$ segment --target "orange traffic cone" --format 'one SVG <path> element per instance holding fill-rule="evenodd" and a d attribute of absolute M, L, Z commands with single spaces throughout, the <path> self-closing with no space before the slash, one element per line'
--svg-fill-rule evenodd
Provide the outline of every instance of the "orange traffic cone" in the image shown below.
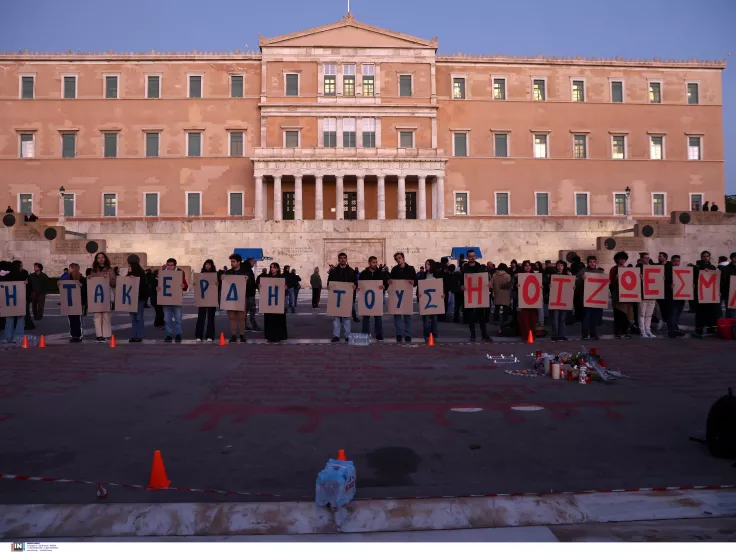
<path fill-rule="evenodd" d="M 227 346 L 227 343 L 225 338 L 224 333 L 221 333 L 219 341 L 219 346 Z"/>
<path fill-rule="evenodd" d="M 41 335 L 40 338 L 38 346 L 40 348 L 46 348 L 46 344 L 44 335 Z"/>
<path fill-rule="evenodd" d="M 112 334 L 110 340 L 110 348 L 115 348 L 117 347 L 116 343 L 116 339 L 114 335 L 115 334 Z"/>
<path fill-rule="evenodd" d="M 526 343 L 531 344 L 532 344 L 535 342 L 533 332 L 534 331 L 530 330 L 529 331 Z"/>
<path fill-rule="evenodd" d="M 24 335 L 21 345 L 21 347 L 26 349 L 29 348 L 28 336 Z"/>
<path fill-rule="evenodd" d="M 160 450 L 156 450 L 153 457 L 152 468 L 147 489 L 148 490 L 164 489 L 168 488 L 171 482 L 167 477 L 164 466 L 164 465 Z"/>
<path fill-rule="evenodd" d="M 341 449 L 338 451 L 337 460 L 342 461 L 347 461 L 346 455 L 344 449 Z"/>
<path fill-rule="evenodd" d="M 432 333 L 431 332 L 428 341 L 428 346 L 432 347 L 435 346 L 435 341 Z"/>

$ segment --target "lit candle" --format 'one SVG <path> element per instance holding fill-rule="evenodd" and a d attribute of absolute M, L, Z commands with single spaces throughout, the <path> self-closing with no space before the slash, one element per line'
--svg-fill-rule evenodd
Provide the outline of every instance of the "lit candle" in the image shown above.
<path fill-rule="evenodd" d="M 551 372 L 552 378 L 556 380 L 560 379 L 560 364 L 556 363 L 551 365 Z"/>

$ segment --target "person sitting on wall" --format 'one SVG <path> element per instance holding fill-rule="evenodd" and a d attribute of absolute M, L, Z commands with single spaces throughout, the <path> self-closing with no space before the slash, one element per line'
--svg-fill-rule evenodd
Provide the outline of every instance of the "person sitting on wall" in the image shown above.
<path fill-rule="evenodd" d="M 710 211 L 712 212 L 716 212 L 720 209 L 718 207 L 715 203 L 711 206 Z"/>
<path fill-rule="evenodd" d="M 6 210 L 6 213 L 12 213 L 10 214 L 14 213 L 14 209 L 13 211 L 12 207 L 8 206 Z"/>
<path fill-rule="evenodd" d="M 28 221 L 31 222 L 35 222 L 39 219 L 38 218 L 34 213 L 31 213 L 30 217 L 28 217 Z"/>
<path fill-rule="evenodd" d="M 702 207 L 702 211 L 706 212 L 710 210 L 709 203 L 707 200 L 703 205 Z"/>

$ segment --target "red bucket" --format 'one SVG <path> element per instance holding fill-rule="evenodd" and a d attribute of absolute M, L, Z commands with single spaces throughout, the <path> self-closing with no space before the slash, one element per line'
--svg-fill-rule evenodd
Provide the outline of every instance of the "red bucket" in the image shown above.
<path fill-rule="evenodd" d="M 717 322 L 717 336 L 720 338 L 729 340 L 734 339 L 734 328 L 736 328 L 736 318 L 720 318 Z"/>

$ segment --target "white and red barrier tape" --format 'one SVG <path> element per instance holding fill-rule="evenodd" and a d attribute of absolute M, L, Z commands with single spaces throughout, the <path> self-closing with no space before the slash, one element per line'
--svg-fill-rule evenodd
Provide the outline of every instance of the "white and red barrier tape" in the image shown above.
<path fill-rule="evenodd" d="M 534 492 L 522 493 L 496 493 L 447 496 L 449 495 L 398 497 L 383 497 L 387 500 L 422 499 L 492 498 L 499 497 L 540 496 L 617 493 L 652 492 L 683 491 L 690 490 L 715 490 L 736 489 L 736 485 L 696 485 L 694 486 L 680 486 L 633 488 L 602 490 Z M 46 477 L 38 477 L 8 474 L 0 474 L 0 479 L 43 482 L 87 484 L 97 486 L 97 498 L 106 498 L 108 494 L 104 486 L 149 490 L 146 485 L 134 484 L 123 484 L 111 482 L 96 482 L 77 479 L 61 479 Z M 215 494 L 273 498 L 284 498 L 283 495 L 264 493 L 258 493 L 175 487 L 169 487 L 162 490 L 206 493 Z M 299 497 L 299 499 L 313 500 L 313 497 Z M 376 498 L 359 498 L 355 500 L 372 500 Z"/>

